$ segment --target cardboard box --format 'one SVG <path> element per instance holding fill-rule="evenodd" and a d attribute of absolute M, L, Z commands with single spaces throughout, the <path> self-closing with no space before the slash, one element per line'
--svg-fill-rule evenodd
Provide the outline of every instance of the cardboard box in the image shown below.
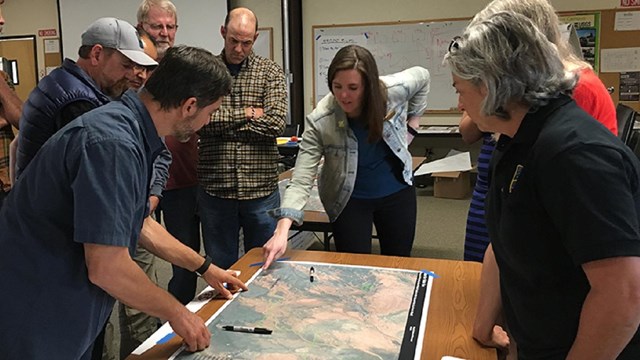
<path fill-rule="evenodd" d="M 469 171 L 459 172 L 461 171 L 454 171 L 452 172 L 443 172 L 433 173 L 432 176 L 434 179 L 434 197 L 457 199 L 463 199 L 468 197 L 471 189 Z"/>

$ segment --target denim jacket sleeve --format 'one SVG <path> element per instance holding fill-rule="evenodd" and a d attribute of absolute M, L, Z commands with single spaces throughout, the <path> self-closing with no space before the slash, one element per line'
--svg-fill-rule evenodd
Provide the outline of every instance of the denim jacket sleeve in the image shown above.
<path fill-rule="evenodd" d="M 408 103 L 407 118 L 414 116 L 421 116 L 426 111 L 428 94 L 430 90 L 430 74 L 428 70 L 419 66 L 415 66 L 393 75 L 393 77 L 398 77 L 398 80 L 402 82 L 403 86 L 407 91 L 405 99 Z"/>
<path fill-rule="evenodd" d="M 307 117 L 305 123 L 305 128 L 299 150 L 292 177 L 285 192 L 282 203 L 280 208 L 270 211 L 271 215 L 278 218 L 286 217 L 291 219 L 298 225 L 302 225 L 304 213 L 303 209 L 306 204 L 318 172 L 318 167 L 323 154 L 323 147 L 320 132 L 314 121 Z"/>

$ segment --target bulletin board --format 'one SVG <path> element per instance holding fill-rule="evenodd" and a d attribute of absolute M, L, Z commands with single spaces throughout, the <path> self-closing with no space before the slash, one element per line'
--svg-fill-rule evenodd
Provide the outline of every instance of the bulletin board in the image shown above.
<path fill-rule="evenodd" d="M 429 112 L 442 113 L 457 113 L 457 98 L 452 83 L 450 70 L 442 64 L 444 56 L 452 39 L 462 34 L 471 19 L 456 19 L 430 20 L 412 22 L 403 22 L 313 26 L 313 84 L 315 104 L 329 92 L 327 81 L 327 72 L 332 59 L 339 49 L 347 45 L 353 44 L 365 47 L 374 55 L 380 74 L 384 75 L 398 72 L 413 66 L 421 66 L 427 68 L 431 75 L 431 89 L 428 99 Z"/>
<path fill-rule="evenodd" d="M 614 49 L 623 51 L 627 49 L 634 53 L 636 48 L 640 48 L 640 29 L 636 30 L 615 30 L 616 20 L 616 13 L 636 13 L 631 15 L 640 17 L 640 8 L 633 9 L 611 9 L 594 11 L 570 13 L 560 13 L 561 16 L 589 13 L 599 13 L 600 24 L 599 25 L 599 46 L 600 58 L 598 66 L 595 70 L 607 88 L 613 88 L 612 98 L 615 103 L 622 102 L 640 112 L 640 101 L 636 100 L 620 100 L 621 96 L 621 76 L 623 82 L 628 81 L 627 77 L 630 76 L 636 79 L 635 89 L 636 93 L 640 87 L 640 69 L 627 68 L 628 71 L 601 71 L 606 69 L 606 59 L 603 59 L 603 54 Z M 640 67 L 640 49 L 636 55 L 639 61 L 630 61 L 630 63 L 636 63 L 635 67 Z M 623 99 L 629 99 L 634 98 L 634 96 L 623 95 Z M 623 93 L 630 91 L 628 86 L 625 92 L 625 85 L 622 90 Z M 603 67 L 603 61 L 605 61 L 605 67 Z M 626 54 L 630 56 L 635 56 L 632 54 Z"/>
<path fill-rule="evenodd" d="M 469 22 L 470 18 L 428 20 L 420 21 L 333 25 L 323 25 L 313 26 L 312 34 L 313 52 L 313 87 L 315 104 L 328 93 L 327 76 L 328 67 L 335 54 L 341 47 L 352 44 L 366 47 L 374 55 L 381 75 L 397 72 L 416 65 L 427 68 L 431 74 L 431 89 L 428 108 L 430 113 L 457 113 L 457 97 L 452 87 L 450 70 L 441 63 L 453 37 L 461 35 Z M 630 84 L 636 79 L 635 89 L 640 97 L 640 30 L 615 30 L 616 20 L 616 13 L 633 13 L 640 18 L 640 6 L 639 8 L 594 10 L 579 12 L 562 12 L 558 14 L 562 17 L 577 15 L 595 15 L 597 39 L 593 47 L 593 59 L 588 59 L 595 65 L 594 69 L 607 88 L 613 88 L 612 98 L 615 104 L 620 101 L 621 89 L 621 77 L 623 83 Z M 627 71 L 600 71 L 603 51 L 607 52 L 613 49 L 625 49 L 634 50 L 638 47 L 636 64 L 638 68 Z M 640 112 L 640 102 L 632 96 L 624 95 L 622 102 Z M 630 86 L 623 84 L 622 91 L 629 91 Z"/>

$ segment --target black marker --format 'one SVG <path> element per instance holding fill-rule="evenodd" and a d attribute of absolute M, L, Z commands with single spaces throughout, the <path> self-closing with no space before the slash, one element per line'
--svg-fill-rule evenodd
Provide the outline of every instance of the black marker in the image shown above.
<path fill-rule="evenodd" d="M 271 334 L 272 332 L 273 331 L 266 328 L 254 327 L 236 326 L 226 325 L 221 328 L 227 331 L 252 333 L 261 334 Z"/>
<path fill-rule="evenodd" d="M 309 276 L 310 282 L 314 282 L 314 274 L 315 272 L 314 267 L 311 267 L 310 269 Z"/>

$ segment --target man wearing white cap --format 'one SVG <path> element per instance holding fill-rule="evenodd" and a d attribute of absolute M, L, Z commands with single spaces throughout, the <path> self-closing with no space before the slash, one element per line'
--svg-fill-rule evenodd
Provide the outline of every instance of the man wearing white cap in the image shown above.
<path fill-rule="evenodd" d="M 64 60 L 63 65 L 44 78 L 31 93 L 24 107 L 20 123 L 20 140 L 18 146 L 16 168 L 16 178 L 18 178 L 41 147 L 52 135 L 76 117 L 121 96 L 128 87 L 129 80 L 133 79 L 135 69 L 141 66 L 154 66 L 158 63 L 144 53 L 142 44 L 135 28 L 127 22 L 114 18 L 106 17 L 94 21 L 82 35 L 82 44 L 78 51 L 79 59 L 75 62 L 68 58 Z"/>

